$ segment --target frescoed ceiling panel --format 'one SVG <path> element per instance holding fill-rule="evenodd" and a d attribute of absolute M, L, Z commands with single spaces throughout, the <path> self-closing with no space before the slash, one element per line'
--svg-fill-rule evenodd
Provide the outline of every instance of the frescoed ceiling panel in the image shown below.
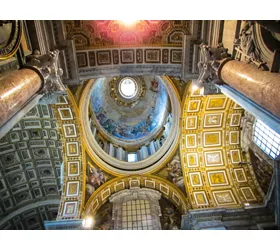
<path fill-rule="evenodd" d="M 246 204 L 261 203 L 263 198 L 259 192 L 260 188 L 255 179 L 249 160 L 242 153 L 240 145 L 240 121 L 244 110 L 227 97 L 221 94 L 205 96 L 200 95 L 200 90 L 193 90 L 189 88 L 184 104 L 182 126 L 182 137 L 180 146 L 183 172 L 186 191 L 189 195 L 193 208 L 228 207 L 242 207 Z"/>
<path fill-rule="evenodd" d="M 186 190 L 184 184 L 184 179 L 181 164 L 182 164 L 181 161 L 180 157 L 179 146 L 178 148 L 168 163 L 159 170 L 154 173 L 153 174 L 153 175 L 158 176 L 169 181 L 171 183 L 172 183 L 178 187 L 184 194 L 187 198 Z"/>
<path fill-rule="evenodd" d="M 86 186 L 85 203 L 86 203 L 90 196 L 101 186 L 106 182 L 110 180 L 115 177 L 109 174 L 105 171 L 96 165 L 88 155 L 85 155 L 87 164 L 86 171 Z"/>
<path fill-rule="evenodd" d="M 69 39 L 73 39 L 77 50 L 82 50 L 103 48 L 122 47 L 157 46 L 174 46 L 178 47 L 182 46 L 183 36 L 192 34 L 192 21 L 181 21 L 177 20 L 175 21 L 167 20 L 169 21 L 138 20 L 134 23 L 128 24 L 122 21 L 112 21 L 108 20 L 104 21 L 92 21 L 84 20 L 82 21 L 64 21 L 67 37 Z"/>

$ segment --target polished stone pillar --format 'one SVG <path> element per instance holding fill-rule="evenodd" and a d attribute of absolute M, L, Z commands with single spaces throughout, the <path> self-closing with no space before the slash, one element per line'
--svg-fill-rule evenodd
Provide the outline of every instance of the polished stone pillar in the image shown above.
<path fill-rule="evenodd" d="M 142 146 L 141 151 L 140 149 L 141 153 L 141 155 L 142 157 L 141 156 L 142 160 L 143 160 L 147 158 L 149 156 L 147 147 L 146 146 Z"/>
<path fill-rule="evenodd" d="M 204 86 L 210 83 L 227 84 L 265 109 L 275 116 L 280 117 L 280 94 L 279 90 L 280 84 L 280 74 L 261 70 L 255 65 L 240 61 L 234 60 L 227 55 L 227 50 L 221 46 L 216 48 L 212 48 L 205 45 L 201 45 L 201 60 L 198 65 L 200 73 L 198 80 L 196 82 L 198 86 Z"/>
<path fill-rule="evenodd" d="M 22 108 L 25 103 L 37 92 L 39 91 L 43 84 L 41 79 L 38 73 L 30 69 L 22 69 L 12 73 L 0 80 L 0 127 L 18 111 Z"/>
<path fill-rule="evenodd" d="M 224 63 L 222 62 L 218 71 L 218 76 L 221 80 L 252 100 L 263 107 L 270 112 L 280 118 L 280 74 L 276 73 L 272 73 L 267 71 L 263 71 L 259 69 L 254 65 L 239 61 L 235 60 L 228 60 L 226 58 Z"/>
<path fill-rule="evenodd" d="M 48 103 L 56 102 L 57 95 L 61 95 L 66 94 L 66 90 L 60 78 L 63 72 L 61 68 L 58 67 L 58 59 L 59 51 L 56 50 L 42 56 L 37 50 L 34 55 L 32 55 L 27 58 L 27 64 L 23 66 L 23 68 L 4 77 L 0 81 L 0 134 L 3 135 L 3 131 L 7 131 L 6 124 L 13 125 L 18 121 L 18 119 L 25 115 L 32 107 L 25 108 L 34 98 L 35 94 L 39 94 L 40 96 L 45 95 L 44 97 Z M 23 108 L 25 112 L 21 112 L 21 116 L 17 115 L 17 120 L 12 122 L 9 119 L 13 120 L 13 117 L 20 112 Z"/>
<path fill-rule="evenodd" d="M 228 85 L 219 85 L 218 88 L 220 88 L 221 92 L 227 96 L 232 100 L 241 106 L 242 108 L 250 113 L 257 118 L 261 120 L 272 129 L 279 134 L 280 134 L 280 125 L 279 127 L 280 122 L 280 118 L 277 117 L 273 115 L 262 107 L 254 102 L 244 95 L 243 95 L 238 91 Z"/>

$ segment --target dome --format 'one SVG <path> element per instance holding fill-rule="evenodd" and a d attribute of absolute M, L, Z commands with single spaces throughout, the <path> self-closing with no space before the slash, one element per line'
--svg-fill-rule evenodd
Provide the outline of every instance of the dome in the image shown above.
<path fill-rule="evenodd" d="M 92 89 L 90 104 L 90 109 L 92 113 L 92 117 L 93 122 L 97 127 L 101 134 L 107 139 L 127 148 L 131 146 L 141 145 L 153 139 L 166 122 L 169 106 L 168 95 L 165 87 L 160 80 L 150 76 L 142 77 L 116 77 L 99 79 L 94 85 Z"/>
<path fill-rule="evenodd" d="M 85 142 L 89 149 L 90 155 L 94 158 L 96 163 L 101 165 L 109 171 L 116 174 L 139 173 L 147 173 L 160 167 L 170 156 L 178 144 L 179 136 L 179 124 L 181 107 L 178 94 L 176 88 L 168 77 L 152 76 L 113 76 L 94 79 L 88 81 L 82 95 L 80 103 L 80 114 L 82 125 L 83 133 L 87 135 L 85 138 Z"/>

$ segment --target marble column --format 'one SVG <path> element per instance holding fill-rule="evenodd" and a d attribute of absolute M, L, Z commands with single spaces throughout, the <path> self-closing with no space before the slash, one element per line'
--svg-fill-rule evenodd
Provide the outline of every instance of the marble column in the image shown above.
<path fill-rule="evenodd" d="M 225 59 L 220 65 L 221 65 L 218 71 L 218 76 L 221 80 L 252 100 L 263 107 L 270 112 L 280 118 L 280 92 L 278 91 L 280 87 L 280 73 L 272 73 L 267 71 L 263 71 L 259 69 L 254 65 L 239 61 L 235 60 L 229 60 Z"/>
<path fill-rule="evenodd" d="M 8 120 L 18 111 L 22 108 L 25 103 L 37 92 L 39 91 L 42 86 L 42 81 L 38 73 L 30 69 L 22 69 L 12 73 L 1 79 L 0 84 L 0 114 L 1 112 L 0 121 L 0 127 Z"/>
<path fill-rule="evenodd" d="M 156 151 L 154 143 L 154 141 L 151 141 L 150 144 L 149 149 L 150 147 L 151 155 L 155 153 Z"/>
<path fill-rule="evenodd" d="M 41 56 L 37 50 L 34 55 L 32 55 L 27 58 L 27 64 L 23 66 L 23 68 L 6 76 L 0 80 L 0 129 L 4 127 L 8 120 L 15 116 L 21 109 L 29 103 L 36 94 L 45 95 L 45 98 L 51 102 L 56 101 L 57 95 L 61 95 L 66 93 L 66 89 L 61 81 L 60 77 L 63 73 L 62 69 L 58 67 L 58 59 L 59 51 L 57 50 Z M 23 116 L 30 110 L 25 108 L 26 113 L 21 112 Z"/>
<path fill-rule="evenodd" d="M 242 108 L 250 113 L 258 119 L 262 120 L 262 121 L 272 129 L 279 134 L 280 134 L 280 125 L 279 127 L 280 122 L 280 118 L 277 117 L 269 112 L 259 105 L 254 102 L 244 95 L 240 93 L 240 92 L 228 85 L 218 85 L 220 86 L 216 86 L 221 90 L 221 92 L 227 96 L 232 100 L 241 106 Z"/>
<path fill-rule="evenodd" d="M 280 118 L 280 93 L 278 90 L 280 86 L 280 75 L 277 73 L 273 73 L 259 69 L 255 65 L 240 61 L 234 60 L 227 55 L 227 50 L 221 46 L 216 48 L 212 48 L 205 45 L 201 45 L 201 60 L 198 65 L 200 72 L 199 78 L 196 82 L 198 86 L 204 86 L 210 83 L 226 84 L 230 86 L 259 105 L 263 107 L 274 115 Z"/>

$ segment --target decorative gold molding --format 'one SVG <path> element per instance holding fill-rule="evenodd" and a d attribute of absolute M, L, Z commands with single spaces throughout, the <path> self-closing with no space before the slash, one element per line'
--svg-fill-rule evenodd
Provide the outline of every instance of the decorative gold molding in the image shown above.
<path fill-rule="evenodd" d="M 74 98 L 70 90 L 67 88 L 67 96 L 60 96 L 57 104 L 52 105 L 54 112 L 58 122 L 58 130 L 60 134 L 63 148 L 63 154 L 64 164 L 63 175 L 64 179 L 63 182 L 60 206 L 57 219 L 75 219 L 80 218 L 81 210 L 83 205 L 85 193 L 85 167 L 83 159 L 84 159 L 84 148 L 81 142 L 82 134 L 81 125 L 79 119 L 79 112 Z M 75 170 L 74 174 L 67 170 L 71 171 L 71 167 Z"/>
<path fill-rule="evenodd" d="M 180 189 L 175 186 L 175 185 L 164 179 L 156 176 L 146 175 L 133 175 L 120 178 L 115 178 L 107 182 L 98 188 L 91 196 L 85 205 L 82 215 L 83 217 L 89 214 L 94 216 L 98 210 L 109 198 L 113 194 L 125 189 L 135 186 L 143 188 L 149 188 L 157 190 L 162 193 L 162 195 L 173 203 L 179 210 L 181 214 L 185 214 L 190 207 L 188 200 L 184 195 Z M 111 194 L 104 199 L 102 199 L 102 193 L 109 190 Z M 154 186 L 150 185 L 154 182 Z"/>
<path fill-rule="evenodd" d="M 244 110 L 236 107 L 235 103 L 222 94 L 205 96 L 200 95 L 198 90 L 192 91 L 191 84 L 184 94 L 184 98 L 181 127 L 182 135 L 180 142 L 180 152 L 185 185 L 187 193 L 191 200 L 193 209 L 202 209 L 214 207 L 243 207 L 249 198 L 250 203 L 257 204 L 262 203 L 262 197 L 258 190 L 253 177 L 249 171 L 249 164 L 239 164 L 246 161 L 240 153 L 241 147 L 238 138 L 240 131 L 240 119 Z M 245 181 L 238 182 L 234 170 L 242 168 L 245 175 Z M 189 126 L 187 123 L 189 117 L 197 117 L 192 122 L 196 121 L 195 126 Z M 204 119 L 208 119 L 207 125 Z M 248 195 L 247 199 L 244 195 L 244 193 Z M 189 148 L 188 145 L 194 145 Z M 236 152 L 232 155 L 230 152 Z"/>

